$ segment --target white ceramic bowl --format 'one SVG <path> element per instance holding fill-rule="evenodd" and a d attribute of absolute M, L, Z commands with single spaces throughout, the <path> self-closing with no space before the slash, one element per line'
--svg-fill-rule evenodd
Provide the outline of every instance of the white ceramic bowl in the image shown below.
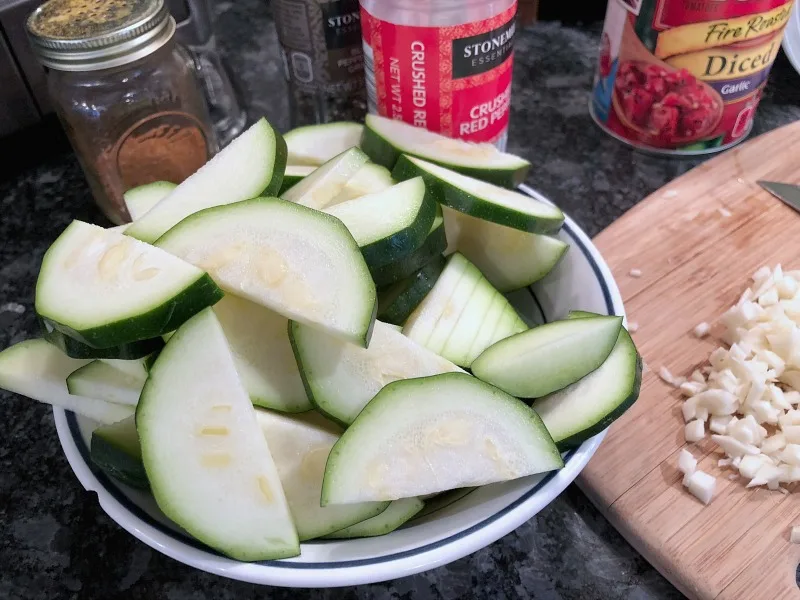
<path fill-rule="evenodd" d="M 469 554 L 497 540 L 530 519 L 559 495 L 584 467 L 604 437 L 604 431 L 577 448 L 564 454 L 565 467 L 559 471 L 479 488 L 456 502 L 385 536 L 354 540 L 305 542 L 300 556 L 285 560 L 245 563 L 226 558 L 195 540 L 166 519 L 159 511 L 150 495 L 123 485 L 91 467 L 88 451 L 92 422 L 54 407 L 55 421 L 62 446 L 72 468 L 84 488 L 96 492 L 102 509 L 121 526 L 148 545 L 181 562 L 212 573 L 253 583 L 293 587 L 328 587 L 362 584 L 398 578 L 438 567 Z M 589 239 L 569 217 L 558 236 L 572 246 L 557 268 L 544 279 L 528 289 L 514 292 L 512 300 L 524 318 L 535 322 L 548 321 L 564 317 L 570 309 L 580 309 L 605 314 L 624 315 L 621 297 L 607 265 Z M 523 185 L 522 190 L 542 200 L 539 194 Z"/>

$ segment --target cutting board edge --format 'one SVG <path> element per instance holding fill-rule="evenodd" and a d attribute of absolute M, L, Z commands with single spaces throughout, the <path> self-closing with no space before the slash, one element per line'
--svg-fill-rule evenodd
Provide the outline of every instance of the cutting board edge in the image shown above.
<path fill-rule="evenodd" d="M 671 570 L 661 559 L 659 552 L 642 538 L 637 537 L 632 530 L 628 528 L 626 522 L 615 514 L 610 505 L 606 505 L 604 501 L 598 503 L 599 498 L 584 482 L 580 475 L 574 482 L 603 516 L 609 521 L 616 531 L 666 579 L 673 585 L 685 596 L 691 600 L 697 600 L 699 597 L 695 591 L 688 587 L 678 573 Z"/>

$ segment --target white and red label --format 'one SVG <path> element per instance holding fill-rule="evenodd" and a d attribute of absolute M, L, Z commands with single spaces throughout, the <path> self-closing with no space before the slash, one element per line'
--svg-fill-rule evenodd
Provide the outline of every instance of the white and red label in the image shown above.
<path fill-rule="evenodd" d="M 478 142 L 504 142 L 509 115 L 516 5 L 491 18 L 455 26 L 441 27 L 424 27 L 397 25 L 378 19 L 362 8 L 362 33 L 364 42 L 366 75 L 371 111 L 452 137 Z"/>

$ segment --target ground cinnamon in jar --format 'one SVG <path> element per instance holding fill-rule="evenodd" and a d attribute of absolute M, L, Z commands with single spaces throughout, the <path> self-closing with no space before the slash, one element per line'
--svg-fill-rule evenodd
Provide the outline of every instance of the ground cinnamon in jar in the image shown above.
<path fill-rule="evenodd" d="M 206 137 L 201 123 L 185 113 L 171 111 L 156 114 L 142 119 L 122 134 L 119 140 L 102 154 L 102 159 L 109 162 L 104 168 L 117 169 L 124 190 L 155 181 L 167 181 L 179 183 L 200 168 L 208 159 L 208 153 Z"/>
<path fill-rule="evenodd" d="M 111 221 L 120 224 L 130 221 L 122 194 L 132 187 L 161 180 L 179 183 L 203 166 L 217 148 L 206 105 L 188 54 L 174 42 L 175 23 L 161 0 L 106 0 L 102 3 L 88 3 L 83 0 L 50 0 L 32 14 L 28 21 L 29 35 L 40 60 L 48 69 L 48 87 L 58 115 L 78 157 L 96 202 Z"/>

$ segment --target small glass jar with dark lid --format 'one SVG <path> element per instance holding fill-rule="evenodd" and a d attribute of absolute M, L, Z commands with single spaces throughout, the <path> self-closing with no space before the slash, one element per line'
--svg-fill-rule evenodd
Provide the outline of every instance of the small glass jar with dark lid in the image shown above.
<path fill-rule="evenodd" d="M 97 204 L 112 222 L 119 224 L 131 221 L 123 200 L 123 193 L 130 188 L 160 180 L 179 183 L 206 163 L 217 149 L 205 101 L 188 55 L 173 39 L 176 26 L 162 0 L 49 0 L 29 16 L 27 28 L 33 49 L 47 71 L 48 88 L 57 113 L 81 164 Z"/>

